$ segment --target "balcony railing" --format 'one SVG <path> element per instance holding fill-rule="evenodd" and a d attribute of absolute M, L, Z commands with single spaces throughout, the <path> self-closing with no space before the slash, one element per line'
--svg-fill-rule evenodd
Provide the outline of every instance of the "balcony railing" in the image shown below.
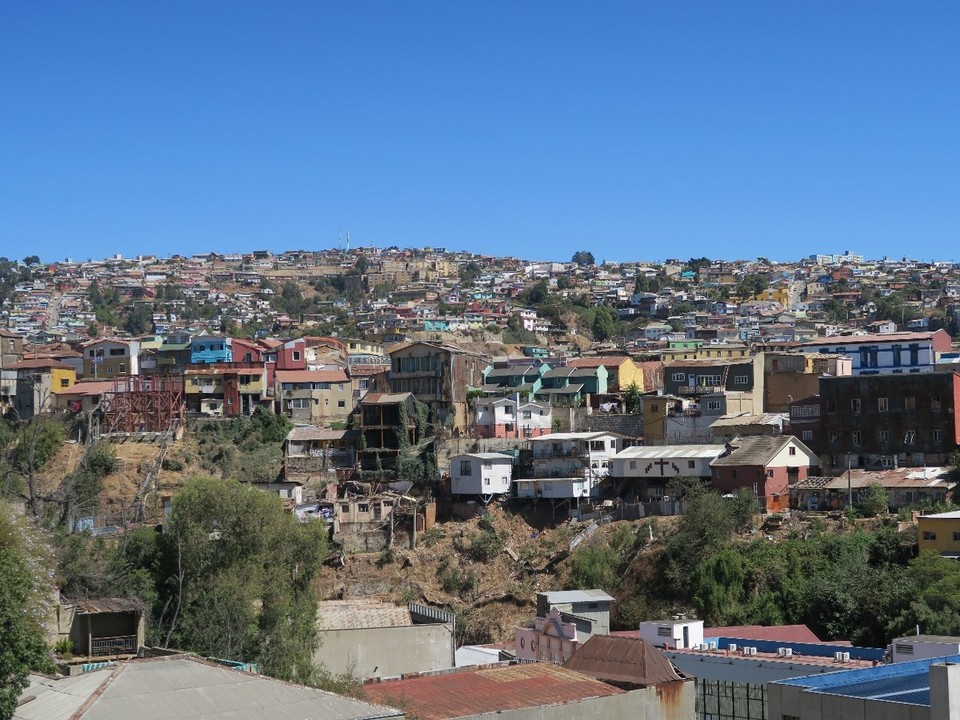
<path fill-rule="evenodd" d="M 90 656 L 105 656 L 121 654 L 134 654 L 138 651 L 137 635 L 129 635 L 125 636 L 120 636 L 97 638 L 93 638 L 91 641 Z"/>
<path fill-rule="evenodd" d="M 678 393 L 684 395 L 698 395 L 723 392 L 725 388 L 722 386 L 706 385 L 695 385 L 691 386 L 679 386 L 677 389 Z"/>

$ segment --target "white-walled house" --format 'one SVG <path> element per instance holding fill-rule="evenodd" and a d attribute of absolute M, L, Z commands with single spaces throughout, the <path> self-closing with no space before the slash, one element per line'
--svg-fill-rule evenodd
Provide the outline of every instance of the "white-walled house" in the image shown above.
<path fill-rule="evenodd" d="M 545 435 L 531 440 L 534 478 L 586 477 L 597 480 L 608 475 L 611 460 L 624 446 L 624 437 L 613 433 L 601 432 L 570 432 Z"/>
<path fill-rule="evenodd" d="M 704 643 L 704 625 L 703 620 L 677 619 L 657 621 L 647 621 L 639 623 L 639 634 L 641 639 L 655 646 L 673 649 L 685 649 L 696 648 Z"/>
<path fill-rule="evenodd" d="M 596 494 L 600 481 L 609 474 L 610 461 L 623 447 L 626 438 L 617 434 L 605 432 L 574 432 L 545 435 L 531 440 L 532 454 L 532 476 L 516 480 L 514 484 L 517 497 L 565 500 L 588 498 Z"/>
<path fill-rule="evenodd" d="M 612 459 L 609 473 L 611 477 L 624 480 L 636 490 L 636 494 L 645 500 L 658 499 L 664 495 L 666 486 L 671 479 L 679 477 L 698 477 L 708 482 L 712 476 L 711 463 L 727 452 L 726 446 L 721 444 L 690 444 L 685 445 L 651 446 L 637 446 L 624 449 Z"/>
<path fill-rule="evenodd" d="M 473 495 L 488 496 L 509 493 L 511 489 L 513 457 L 497 453 L 468 453 L 451 457 L 450 475 L 451 481 L 451 494 L 456 495 Z"/>

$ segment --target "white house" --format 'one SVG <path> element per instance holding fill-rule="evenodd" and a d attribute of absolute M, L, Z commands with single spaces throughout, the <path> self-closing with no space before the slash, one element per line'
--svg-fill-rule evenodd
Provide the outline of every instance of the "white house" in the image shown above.
<path fill-rule="evenodd" d="M 833 336 L 806 343 L 801 347 L 804 352 L 845 355 L 852 358 L 852 375 L 899 374 L 933 372 L 940 355 L 951 350 L 951 339 L 944 329 L 931 332 L 904 332 Z"/>
<path fill-rule="evenodd" d="M 561 500 L 567 500 L 583 498 L 589 498 L 592 490 L 599 483 L 586 477 L 574 478 L 557 478 L 536 478 L 519 479 L 514 482 L 517 497 L 530 499 L 537 498 Z"/>
<path fill-rule="evenodd" d="M 468 453 L 452 457 L 450 470 L 451 484 L 451 494 L 456 495 L 478 495 L 487 497 L 499 494 L 509 493 L 511 488 L 513 458 L 507 455 L 496 453 Z"/>
<path fill-rule="evenodd" d="M 708 481 L 712 476 L 711 462 L 722 456 L 727 450 L 724 444 L 691 444 L 689 445 L 657 446 L 639 446 L 626 448 L 612 458 L 609 473 L 614 478 L 631 480 L 636 487 L 637 494 L 646 500 L 663 497 L 666 486 L 670 479 L 678 477 L 698 477 Z"/>
<path fill-rule="evenodd" d="M 533 474 L 535 478 L 551 478 L 570 477 L 587 478 L 596 481 L 609 474 L 610 461 L 624 446 L 624 437 L 613 433 L 603 432 L 570 432 L 545 435 L 531 440 L 533 463 Z"/>
<path fill-rule="evenodd" d="M 639 634 L 641 639 L 654 645 L 674 649 L 685 649 L 696 648 L 704 643 L 704 625 L 702 620 L 691 620 L 679 618 L 670 620 L 641 622 L 639 626 Z"/>

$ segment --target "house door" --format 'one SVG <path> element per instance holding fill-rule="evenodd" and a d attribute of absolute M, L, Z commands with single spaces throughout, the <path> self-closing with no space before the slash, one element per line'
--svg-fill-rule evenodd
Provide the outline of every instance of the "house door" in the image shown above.
<path fill-rule="evenodd" d="M 683 628 L 683 641 L 682 639 L 683 644 L 681 649 L 686 649 L 690 647 L 689 636 L 689 627 L 685 625 Z"/>

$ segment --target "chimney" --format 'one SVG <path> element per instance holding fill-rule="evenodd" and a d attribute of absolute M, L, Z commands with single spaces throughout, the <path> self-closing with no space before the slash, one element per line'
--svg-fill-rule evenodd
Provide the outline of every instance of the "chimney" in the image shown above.
<path fill-rule="evenodd" d="M 954 663 L 936 663 L 929 666 L 930 702 L 931 709 L 930 714 L 931 720 L 960 720 L 960 664 Z"/>

